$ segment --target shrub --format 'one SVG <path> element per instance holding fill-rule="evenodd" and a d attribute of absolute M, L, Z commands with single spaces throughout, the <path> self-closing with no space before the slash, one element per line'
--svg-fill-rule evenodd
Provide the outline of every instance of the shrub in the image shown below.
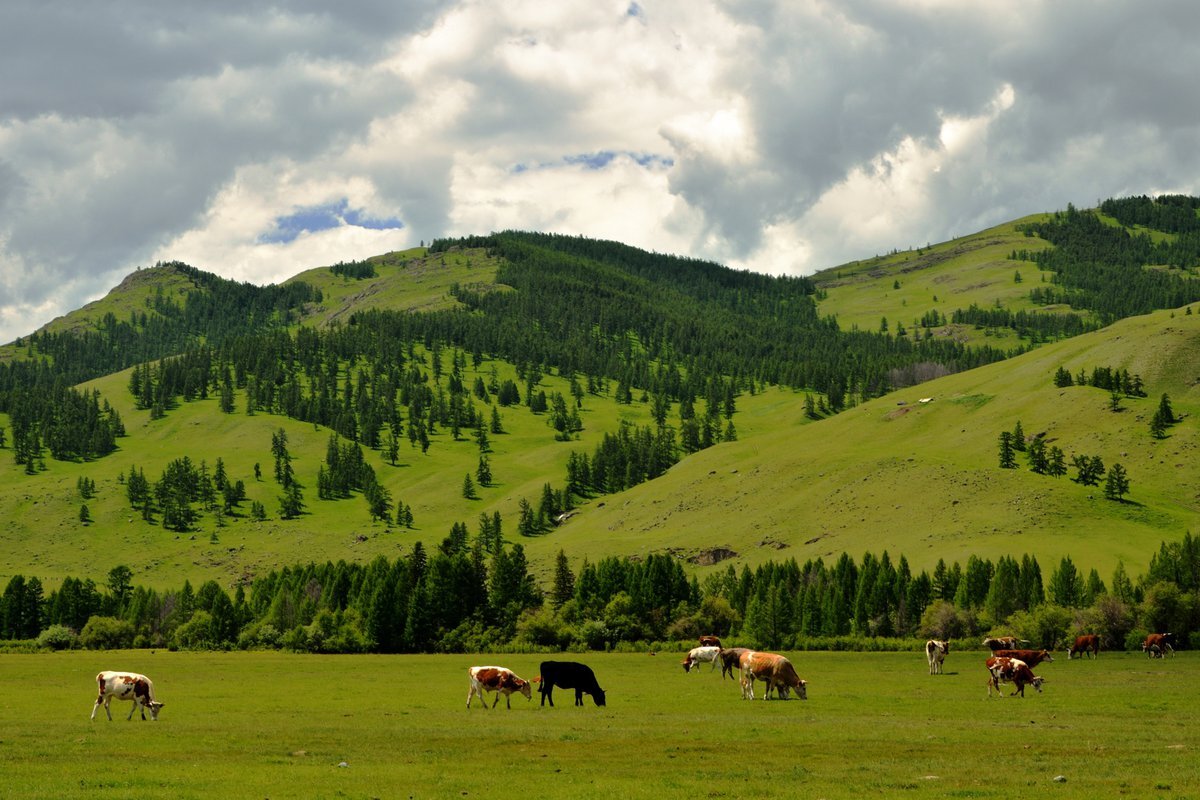
<path fill-rule="evenodd" d="M 61 625 L 51 625 L 38 636 L 36 642 L 39 648 L 58 650 L 73 649 L 79 646 L 79 635 L 71 628 Z"/>
<path fill-rule="evenodd" d="M 125 649 L 131 647 L 135 633 L 133 625 L 127 621 L 111 617 L 92 616 L 88 621 L 80 634 L 79 640 L 82 647 L 89 649 Z"/>
<path fill-rule="evenodd" d="M 176 629 L 173 640 L 178 648 L 188 650 L 198 650 L 209 649 L 213 648 L 212 618 L 208 611 L 198 610 L 193 613 L 191 618 Z"/>

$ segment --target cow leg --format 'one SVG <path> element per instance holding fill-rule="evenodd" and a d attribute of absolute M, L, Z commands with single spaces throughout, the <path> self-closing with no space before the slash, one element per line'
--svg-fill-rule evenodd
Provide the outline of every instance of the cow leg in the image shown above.
<path fill-rule="evenodd" d="M 492 707 L 494 709 L 498 703 L 500 696 L 501 696 L 499 691 L 497 691 L 494 700 Z"/>
<path fill-rule="evenodd" d="M 583 690 L 580 688 L 575 688 L 575 706 L 583 706 Z"/>
<path fill-rule="evenodd" d="M 90 719 L 94 720 L 97 711 L 102 704 L 104 700 L 104 695 L 99 695 L 93 707 Z M 109 714 L 110 720 L 111 718 L 111 714 Z"/>
<path fill-rule="evenodd" d="M 127 722 L 131 720 L 134 713 L 138 708 L 138 704 L 135 698 L 132 704 L 130 713 L 127 718 Z"/>
<path fill-rule="evenodd" d="M 471 707 L 471 703 L 475 694 L 474 685 L 469 690 L 466 706 L 468 709 Z"/>

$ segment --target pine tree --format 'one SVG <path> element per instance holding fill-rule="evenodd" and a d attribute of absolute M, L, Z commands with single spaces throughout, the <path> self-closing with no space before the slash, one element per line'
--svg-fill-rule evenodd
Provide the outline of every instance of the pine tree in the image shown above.
<path fill-rule="evenodd" d="M 1123 496 L 1129 492 L 1129 481 L 1126 472 L 1122 465 L 1118 463 L 1114 463 L 1108 471 L 1105 487 L 1105 497 L 1112 500 L 1123 501 Z"/>
<path fill-rule="evenodd" d="M 467 473 L 464 478 L 462 486 L 462 495 L 464 499 L 472 500 L 476 498 L 475 488 L 473 480 L 469 472 Z"/>
<path fill-rule="evenodd" d="M 1014 469 L 1016 466 L 1016 459 L 1013 444 L 1013 434 L 1008 431 L 1002 431 L 999 436 L 999 465 L 1001 469 Z"/>

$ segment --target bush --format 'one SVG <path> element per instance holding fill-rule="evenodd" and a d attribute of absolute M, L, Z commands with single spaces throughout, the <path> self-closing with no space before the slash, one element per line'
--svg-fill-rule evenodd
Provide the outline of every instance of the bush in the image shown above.
<path fill-rule="evenodd" d="M 54 650 L 60 650 L 73 649 L 79 646 L 79 635 L 71 628 L 61 625 L 51 625 L 37 637 L 36 643 L 39 648 Z"/>
<path fill-rule="evenodd" d="M 80 634 L 79 641 L 81 646 L 87 649 L 126 649 L 131 647 L 135 633 L 133 625 L 127 621 L 111 617 L 92 616 L 88 621 Z"/>
<path fill-rule="evenodd" d="M 173 640 L 178 648 L 188 650 L 198 650 L 209 649 L 213 648 L 212 617 L 207 611 L 198 610 L 193 613 L 191 618 L 176 629 Z"/>

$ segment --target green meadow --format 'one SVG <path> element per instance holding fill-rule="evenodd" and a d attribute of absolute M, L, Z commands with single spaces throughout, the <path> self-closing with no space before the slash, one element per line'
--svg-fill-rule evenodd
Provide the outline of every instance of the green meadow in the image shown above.
<path fill-rule="evenodd" d="M 571 692 L 555 691 L 555 709 L 514 695 L 511 709 L 465 709 L 468 665 L 505 664 L 529 680 L 538 673 L 539 655 L 310 656 L 275 653 L 185 653 L 126 651 L 0 656 L 4 676 L 36 676 L 36 686 L 0 696 L 0 794 L 7 798 L 411 797 L 560 798 L 595 797 L 857 798 L 875 796 L 993 798 L 1003 796 L 1200 798 L 1200 733 L 1192 712 L 1200 663 L 1188 653 L 1152 662 L 1139 654 L 1103 653 L 1094 662 L 1057 660 L 1036 670 L 1047 679 L 1044 693 L 987 698 L 983 651 L 950 652 L 943 675 L 930 677 L 922 653 L 797 653 L 791 657 L 808 686 L 808 701 L 742 701 L 737 684 L 706 668 L 684 675 L 679 653 L 583 654 L 608 694 L 608 707 L 573 707 Z M 146 672 L 165 706 L 158 722 L 125 721 L 130 704 L 113 702 L 114 720 L 90 720 L 96 672 L 113 668 Z"/>

